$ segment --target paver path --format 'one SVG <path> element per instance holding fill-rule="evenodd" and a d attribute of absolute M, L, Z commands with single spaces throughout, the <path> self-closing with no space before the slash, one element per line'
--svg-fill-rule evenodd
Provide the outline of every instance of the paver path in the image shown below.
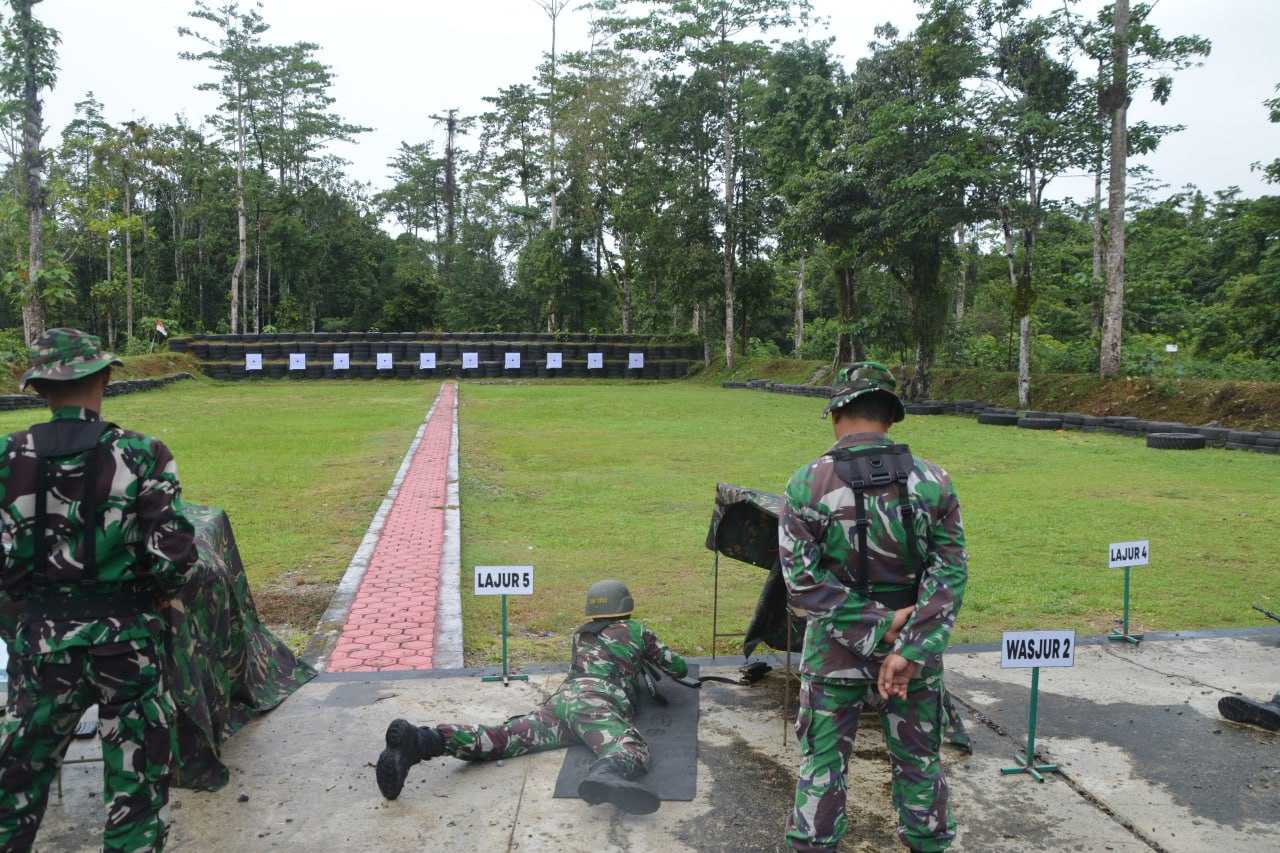
<path fill-rule="evenodd" d="M 445 383 L 390 510 L 338 640 L 325 668 L 330 671 L 372 671 L 428 669 L 433 667 L 444 538 L 449 462 L 457 396 L 456 383 Z"/>

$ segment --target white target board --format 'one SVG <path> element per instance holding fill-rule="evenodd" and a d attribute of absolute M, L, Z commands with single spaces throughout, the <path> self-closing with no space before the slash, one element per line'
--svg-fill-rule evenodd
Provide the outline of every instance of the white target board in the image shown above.
<path fill-rule="evenodd" d="M 1149 540 L 1136 540 L 1127 542 L 1112 543 L 1109 547 L 1109 567 L 1114 568 L 1149 565 Z"/>
<path fill-rule="evenodd" d="M 645 357 L 643 352 L 634 352 L 629 353 L 628 364 L 628 369 L 642 369 L 644 366 L 644 361 Z"/>
<path fill-rule="evenodd" d="M 345 352 L 335 352 L 333 356 L 333 370 L 350 370 L 350 354 Z"/>
<path fill-rule="evenodd" d="M 1001 668 L 1066 667 L 1073 667 L 1076 644 L 1075 630 L 1049 630 L 1045 631 L 1026 631 L 1004 632 L 1001 644 Z"/>
<path fill-rule="evenodd" d="M 530 565 L 520 566 L 478 566 L 474 566 L 474 595 L 532 595 L 534 591 L 534 567 Z"/>
<path fill-rule="evenodd" d="M 289 357 L 289 369 L 292 371 L 306 370 L 306 355 L 301 353 L 291 353 Z"/>
<path fill-rule="evenodd" d="M 603 353 L 588 353 L 587 359 L 588 363 L 588 369 L 603 369 Z"/>
<path fill-rule="evenodd" d="M 548 353 L 547 356 L 546 365 L 547 369 L 562 369 L 563 363 L 563 354 L 558 352 L 556 353 Z"/>
<path fill-rule="evenodd" d="M 521 354 L 517 352 L 510 352 L 505 353 L 504 364 L 505 369 L 519 369 L 521 366 Z"/>
<path fill-rule="evenodd" d="M 478 368 L 479 362 L 478 353 L 474 352 L 467 353 L 463 352 L 462 355 L 462 367 L 465 369 L 473 369 Z"/>
<path fill-rule="evenodd" d="M 436 353 L 432 352 L 429 353 L 425 352 L 420 354 L 419 365 L 420 369 L 436 369 Z"/>
<path fill-rule="evenodd" d="M 376 368 L 379 370 L 389 370 L 393 369 L 393 358 L 391 353 L 376 353 Z"/>
<path fill-rule="evenodd" d="M 245 357 L 245 371 L 262 371 L 262 354 L 258 353 L 247 353 Z"/>

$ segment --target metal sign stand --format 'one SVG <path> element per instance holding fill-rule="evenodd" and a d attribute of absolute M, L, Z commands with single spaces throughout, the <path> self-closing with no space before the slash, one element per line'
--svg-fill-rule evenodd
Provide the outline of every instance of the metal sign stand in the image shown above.
<path fill-rule="evenodd" d="M 1122 628 L 1120 632 L 1114 632 L 1108 635 L 1109 641 L 1126 642 L 1137 646 L 1143 638 L 1142 634 L 1131 635 L 1129 631 L 1130 599 L 1130 584 L 1131 566 L 1124 566 L 1123 607 Z"/>
<path fill-rule="evenodd" d="M 507 601 L 508 595 L 500 595 L 501 632 L 502 640 L 502 669 L 500 674 L 483 676 L 481 680 L 486 683 L 502 681 L 504 687 L 509 685 L 512 680 L 529 681 L 529 676 L 525 674 L 514 674 L 510 671 L 508 655 L 508 610 Z"/>
<path fill-rule="evenodd" d="M 1058 766 L 1054 764 L 1037 764 L 1035 745 L 1037 723 L 1039 667 L 1033 667 L 1032 674 L 1027 745 L 1025 755 L 1017 754 L 1014 759 L 1018 766 L 1000 769 L 1001 775 L 1028 774 L 1038 782 L 1044 783 L 1043 773 L 1058 772 Z"/>

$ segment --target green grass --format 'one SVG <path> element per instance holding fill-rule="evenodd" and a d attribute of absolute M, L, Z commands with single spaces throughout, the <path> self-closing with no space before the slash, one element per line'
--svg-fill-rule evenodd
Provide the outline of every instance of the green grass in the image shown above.
<path fill-rule="evenodd" d="M 534 563 L 537 595 L 511 601 L 516 659 L 563 659 L 570 631 L 580 623 L 584 586 L 600 576 L 627 580 L 638 602 L 638 614 L 678 648 L 692 654 L 709 654 L 713 555 L 703 547 L 717 480 L 779 491 L 793 470 L 831 446 L 830 425 L 818 417 L 821 400 L 683 384 L 463 384 L 461 395 L 463 578 L 467 656 L 474 663 L 497 655 L 497 601 L 466 595 L 472 564 Z M 1120 614 L 1122 572 L 1105 568 L 1108 542 L 1149 537 L 1153 564 L 1133 571 L 1133 621 L 1146 630 L 1256 625 L 1266 621 L 1247 607 L 1252 600 L 1280 604 L 1280 563 L 1274 544 L 1280 524 L 1280 458 L 1217 450 L 1184 453 L 1150 450 L 1134 439 L 1105 435 L 988 427 L 960 417 L 915 417 L 894 428 L 894 437 L 951 471 L 962 501 L 970 554 L 970 584 L 954 641 L 992 641 L 1004 628 L 1073 628 L 1089 634 L 1104 632 Z M 743 630 L 765 574 L 763 570 L 722 559 L 721 630 Z"/>
<path fill-rule="evenodd" d="M 397 382 L 268 381 L 249 383 L 219 383 L 203 380 L 179 383 L 166 389 L 106 399 L 104 417 L 126 428 L 156 436 L 168 445 L 176 457 L 186 500 L 222 506 L 230 515 L 249 579 L 258 593 L 258 604 L 268 621 L 289 622 L 309 632 L 361 539 L 437 389 L 439 383 Z M 38 409 L 0 415 L 0 432 L 23 428 L 47 415 Z"/>

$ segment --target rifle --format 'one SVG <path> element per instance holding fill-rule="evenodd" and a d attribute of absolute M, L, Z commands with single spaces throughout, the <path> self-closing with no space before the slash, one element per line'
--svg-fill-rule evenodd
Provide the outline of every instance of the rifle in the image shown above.
<path fill-rule="evenodd" d="M 1273 620 L 1280 622 L 1280 616 L 1256 604 L 1252 605 L 1253 609 L 1259 612 Z"/>

